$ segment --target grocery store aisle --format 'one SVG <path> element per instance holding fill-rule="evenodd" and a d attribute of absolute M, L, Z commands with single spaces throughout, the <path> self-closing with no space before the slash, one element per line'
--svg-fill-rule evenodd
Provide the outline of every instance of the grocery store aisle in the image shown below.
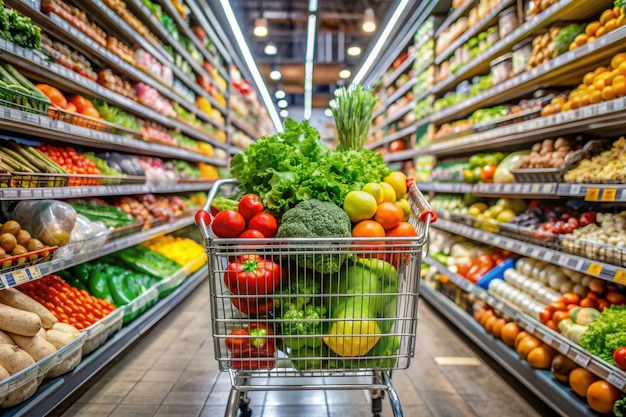
<path fill-rule="evenodd" d="M 208 283 L 205 282 L 181 305 L 159 323 L 124 355 L 102 372 L 96 375 L 82 392 L 72 397 L 50 414 L 56 417 L 82 416 L 87 417 L 195 416 L 218 417 L 223 415 L 230 385 L 228 374 L 217 372 L 210 332 L 208 297 Z M 457 417 L 496 416 L 517 417 L 552 416 L 557 415 L 528 392 L 515 380 L 471 347 L 470 343 L 422 301 L 420 307 L 420 317 L 416 357 L 409 371 L 396 371 L 393 377 L 406 417 Z M 290 392 L 251 393 L 253 417 L 339 416 L 346 417 L 369 415 L 368 393 L 364 391 L 294 391 Z M 383 417 L 393 416 L 385 399 Z"/>

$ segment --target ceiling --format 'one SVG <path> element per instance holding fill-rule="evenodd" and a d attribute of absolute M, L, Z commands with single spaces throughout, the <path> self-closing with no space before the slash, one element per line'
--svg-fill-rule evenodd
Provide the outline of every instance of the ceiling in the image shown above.
<path fill-rule="evenodd" d="M 286 98 L 289 106 L 303 107 L 304 98 L 305 58 L 308 11 L 309 0 L 231 0 L 232 7 L 267 85 L 272 93 L 280 87 L 288 94 Z M 313 108 L 326 108 L 336 87 L 344 82 L 339 76 L 340 69 L 347 68 L 354 74 L 358 69 L 371 43 L 377 36 L 394 2 L 393 0 L 318 0 L 317 19 L 317 31 L 313 75 Z M 369 6 L 375 11 L 377 27 L 375 32 L 367 33 L 362 30 L 364 12 Z M 268 20 L 268 36 L 263 38 L 255 37 L 253 33 L 255 19 L 262 16 Z M 352 44 L 360 45 L 362 52 L 361 56 L 348 56 L 345 49 Z M 270 42 L 276 44 L 278 51 L 276 55 L 270 57 L 264 53 L 264 47 Z M 280 81 L 271 80 L 268 73 L 275 69 L 282 73 Z"/>

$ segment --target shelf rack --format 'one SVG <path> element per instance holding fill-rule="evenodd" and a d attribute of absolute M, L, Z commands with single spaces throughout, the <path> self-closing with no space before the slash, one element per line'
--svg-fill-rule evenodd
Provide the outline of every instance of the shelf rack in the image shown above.
<path fill-rule="evenodd" d="M 208 276 L 208 272 L 204 266 L 201 270 L 189 276 L 176 291 L 159 301 L 149 309 L 130 323 L 124 326 L 95 351 L 83 358 L 79 365 L 71 372 L 49 381 L 43 383 L 32 398 L 21 404 L 5 411 L 3 415 L 7 417 L 14 417 L 43 416 L 47 414 L 73 393 L 81 386 L 104 368 L 160 321 L 165 316 L 177 306 L 201 284 Z"/>

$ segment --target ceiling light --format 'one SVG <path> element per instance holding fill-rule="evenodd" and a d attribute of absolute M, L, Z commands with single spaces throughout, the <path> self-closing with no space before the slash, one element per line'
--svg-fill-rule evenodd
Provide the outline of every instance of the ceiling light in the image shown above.
<path fill-rule="evenodd" d="M 364 16 L 363 25 L 362 27 L 364 32 L 374 32 L 376 29 L 376 24 L 374 10 L 369 7 L 365 9 Z"/>
<path fill-rule="evenodd" d="M 341 95 L 342 89 L 341 87 L 337 87 L 334 91 L 334 95 L 335 97 L 339 97 Z"/>
<path fill-rule="evenodd" d="M 332 117 L 332 110 L 329 108 L 327 108 L 326 110 L 325 108 L 324 115 L 327 117 Z"/>
<path fill-rule="evenodd" d="M 282 75 L 280 71 L 276 70 L 272 70 L 269 75 L 271 79 L 276 81 L 281 79 Z"/>
<path fill-rule="evenodd" d="M 277 53 L 277 46 L 273 43 L 269 43 L 265 46 L 264 51 L 264 53 L 267 55 L 276 55 Z"/>
<path fill-rule="evenodd" d="M 318 1 L 316 0 L 309 0 L 309 4 L 308 8 L 310 13 L 314 13 L 317 11 L 318 5 Z"/>
<path fill-rule="evenodd" d="M 280 116 L 284 118 L 288 117 L 289 115 L 289 114 L 288 110 L 284 109 L 283 108 L 280 112 Z"/>
<path fill-rule="evenodd" d="M 401 0 L 376 42 L 374 46 L 361 67 L 353 79 L 352 83 L 357 84 L 362 82 L 365 76 L 370 70 L 372 66 L 377 59 L 383 47 L 386 43 L 393 29 L 404 12 L 410 0 Z"/>
<path fill-rule="evenodd" d="M 351 76 L 351 72 L 349 69 L 343 68 L 339 73 L 339 77 L 343 79 L 346 79 L 350 77 Z"/>
<path fill-rule="evenodd" d="M 256 37 L 266 37 L 268 34 L 268 22 L 266 18 L 260 17 L 255 19 L 255 26 L 253 32 Z"/>
<path fill-rule="evenodd" d="M 274 94 L 276 99 L 284 99 L 286 96 L 286 94 L 284 90 L 278 89 L 280 90 L 276 90 Z"/>
<path fill-rule="evenodd" d="M 282 99 L 278 101 L 277 104 L 279 108 L 283 109 L 287 107 L 288 107 L 288 102 L 284 99 Z"/>
<path fill-rule="evenodd" d="M 360 46 L 356 45 L 351 45 L 347 50 L 347 54 L 350 56 L 357 56 L 361 54 L 361 50 Z"/>
<path fill-rule="evenodd" d="M 304 94 L 304 110 L 303 115 L 305 120 L 309 120 L 312 115 L 312 100 L 313 78 L 313 66 L 315 47 L 315 43 L 317 24 L 317 18 L 315 14 L 311 14 L 308 16 L 307 27 L 306 47 L 305 54 L 305 71 Z"/>
<path fill-rule="evenodd" d="M 219 0 L 229 25 L 232 30 L 244 60 L 249 70 L 255 84 L 264 102 L 275 128 L 277 132 L 282 132 L 284 128 L 280 119 L 277 111 L 264 79 L 261 74 L 240 27 L 229 0 Z"/>

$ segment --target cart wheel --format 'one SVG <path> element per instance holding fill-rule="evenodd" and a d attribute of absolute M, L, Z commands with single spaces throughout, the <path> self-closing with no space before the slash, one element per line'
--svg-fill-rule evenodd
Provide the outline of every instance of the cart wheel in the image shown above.
<path fill-rule="evenodd" d="M 242 405 L 240 408 L 240 412 L 239 417 L 251 417 L 252 414 L 252 410 L 247 405 Z"/>
<path fill-rule="evenodd" d="M 378 397 L 380 398 L 373 398 L 371 403 L 372 413 L 374 417 L 379 417 L 381 412 L 382 412 L 382 398 Z"/>

